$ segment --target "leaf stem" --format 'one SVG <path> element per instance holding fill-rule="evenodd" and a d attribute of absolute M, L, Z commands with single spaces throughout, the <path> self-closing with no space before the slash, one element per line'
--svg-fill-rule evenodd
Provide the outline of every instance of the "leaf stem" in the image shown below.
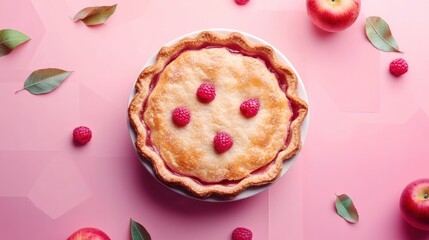
<path fill-rule="evenodd" d="M 17 93 L 22 91 L 26 89 L 25 88 L 21 88 L 23 89 L 20 89 L 16 91 L 15 92 L 16 95 Z"/>

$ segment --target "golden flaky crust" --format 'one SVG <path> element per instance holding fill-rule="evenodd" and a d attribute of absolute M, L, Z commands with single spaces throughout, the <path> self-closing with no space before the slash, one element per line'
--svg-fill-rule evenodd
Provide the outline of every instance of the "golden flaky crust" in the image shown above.
<path fill-rule="evenodd" d="M 267 45 L 252 45 L 239 32 L 222 35 L 206 31 L 192 38 L 185 38 L 173 45 L 161 48 L 153 65 L 149 66 L 142 71 L 135 86 L 136 93 L 128 109 L 129 117 L 137 136 L 135 144 L 140 154 L 150 161 L 156 174 L 163 182 L 182 186 L 198 197 L 204 198 L 214 195 L 226 198 L 234 197 L 248 187 L 269 184 L 279 177 L 284 162 L 297 154 L 301 146 L 301 125 L 307 113 L 307 104 L 298 97 L 297 89 L 298 81 L 296 76 L 290 68 L 282 64 L 276 59 L 274 50 Z M 243 87 L 252 83 L 262 90 L 252 89 L 250 95 L 240 94 L 239 102 L 256 94 L 261 101 L 261 112 L 253 120 L 252 130 L 247 130 L 238 119 L 238 126 L 234 128 L 228 120 L 216 124 L 219 128 L 208 128 L 200 125 L 207 122 L 220 120 L 213 116 L 210 121 L 200 122 L 178 129 L 171 123 L 172 100 L 178 104 L 195 105 L 189 97 L 180 96 L 177 86 L 172 81 L 185 82 L 180 76 L 184 73 L 187 66 L 195 64 L 210 64 L 203 60 L 199 61 L 198 57 L 212 57 L 216 59 L 237 58 L 238 54 L 233 54 L 222 48 L 202 49 L 200 55 L 194 55 L 195 51 L 184 51 L 190 49 L 198 49 L 208 44 L 220 46 L 238 46 L 246 52 L 266 58 L 272 65 L 270 70 L 259 59 L 241 56 L 244 60 L 236 67 L 228 67 L 233 72 L 245 65 L 255 66 L 251 69 L 264 69 L 260 71 L 252 71 L 246 78 L 254 80 L 240 83 L 240 81 L 216 80 L 221 78 L 217 73 L 204 66 L 205 72 L 192 75 L 192 79 L 197 79 L 189 88 L 194 89 L 203 81 L 214 81 L 217 91 L 229 93 L 233 87 L 244 93 Z M 237 134 L 237 141 L 229 153 L 218 155 L 210 148 L 205 148 L 213 137 L 214 132 L 226 127 Z M 271 71 L 283 74 L 287 82 L 286 94 L 280 88 L 275 75 Z M 191 121 L 205 115 L 216 116 L 216 112 L 222 110 L 221 106 L 199 115 L 191 111 Z M 233 101 L 217 96 L 212 105 L 223 105 Z M 200 146 L 195 138 L 201 138 L 200 133 L 209 133 L 206 143 Z M 237 119 L 243 118 L 237 111 L 226 118 L 233 118 L 235 113 Z M 148 129 L 151 129 L 151 146 L 147 142 Z M 261 79 L 269 83 L 259 81 L 255 74 L 262 74 Z M 187 129 L 197 129 L 190 133 L 183 133 Z M 265 98 L 257 93 L 268 92 Z M 231 111 L 225 106 L 224 115 Z M 249 138 L 253 145 L 249 145 L 245 138 Z M 142 115 L 142 109 L 145 104 L 146 111 Z M 157 77 L 157 84 L 151 81 Z M 195 98 L 195 90 L 190 93 Z M 264 169 L 253 174 L 256 169 Z M 291 108 L 295 109 L 293 118 Z M 243 75 L 235 76 L 242 79 Z M 188 137 L 189 141 L 182 141 Z M 268 111 L 262 110 L 264 106 Z M 239 149 L 243 145 L 245 149 Z"/>

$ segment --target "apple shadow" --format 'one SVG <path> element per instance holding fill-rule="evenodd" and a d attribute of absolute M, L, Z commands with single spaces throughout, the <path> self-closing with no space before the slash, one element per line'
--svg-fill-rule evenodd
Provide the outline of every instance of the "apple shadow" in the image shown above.
<path fill-rule="evenodd" d="M 332 32 L 325 31 L 321 29 L 314 24 L 310 21 L 308 21 L 308 25 L 312 25 L 308 27 L 311 29 L 312 34 L 313 34 L 318 38 L 326 39 L 327 38 L 331 38 L 335 36 L 336 34 Z"/>
<path fill-rule="evenodd" d="M 398 210 L 398 218 L 400 222 L 400 232 L 403 240 L 429 240 L 429 231 L 420 230 L 412 226 L 403 219 L 400 212 Z"/>
<path fill-rule="evenodd" d="M 311 27 L 313 32 L 316 36 L 325 38 L 330 37 L 334 35 L 332 32 L 328 32 L 323 30 L 316 26 L 317 25 L 312 24 L 312 26 Z"/>

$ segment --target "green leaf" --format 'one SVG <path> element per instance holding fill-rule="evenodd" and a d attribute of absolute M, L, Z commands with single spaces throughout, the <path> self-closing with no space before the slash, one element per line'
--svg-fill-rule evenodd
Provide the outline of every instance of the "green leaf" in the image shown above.
<path fill-rule="evenodd" d="M 148 232 L 141 224 L 137 222 L 132 219 L 130 219 L 131 231 L 132 240 L 151 240 L 151 237 Z"/>
<path fill-rule="evenodd" d="M 80 20 L 84 22 L 87 26 L 98 25 L 106 22 L 109 18 L 115 11 L 117 6 L 117 4 L 110 6 L 100 6 L 88 7 L 81 10 L 74 16 L 73 20 L 76 21 Z"/>
<path fill-rule="evenodd" d="M 389 52 L 400 52 L 398 45 L 392 34 L 389 25 L 381 18 L 376 16 L 367 17 L 365 27 L 366 31 L 366 35 L 369 40 L 373 45 L 373 46 L 382 51 Z"/>
<path fill-rule="evenodd" d="M 52 91 L 58 87 L 72 72 L 54 68 L 48 68 L 46 69 L 40 69 L 33 72 L 30 75 L 26 80 L 24 84 L 24 88 L 18 91 L 26 90 L 35 95 L 47 93 Z"/>
<path fill-rule="evenodd" d="M 357 223 L 359 220 L 359 216 L 351 198 L 344 194 L 337 195 L 337 196 L 335 204 L 336 208 L 338 214 L 347 221 L 351 223 Z"/>
<path fill-rule="evenodd" d="M 12 29 L 2 29 L 4 30 L 0 30 L 0 57 L 3 56 L 8 55 L 14 49 L 18 46 L 27 41 L 32 39 L 23 33 Z"/>

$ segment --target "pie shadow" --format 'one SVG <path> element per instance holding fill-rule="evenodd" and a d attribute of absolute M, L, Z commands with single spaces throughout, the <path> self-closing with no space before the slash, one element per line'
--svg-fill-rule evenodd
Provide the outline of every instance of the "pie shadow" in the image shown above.
<path fill-rule="evenodd" d="M 258 194 L 249 198 L 238 200 L 231 200 L 227 201 L 219 199 L 221 201 L 206 201 L 203 199 L 199 199 L 184 195 L 174 191 L 155 177 L 140 163 L 140 167 L 135 167 L 139 173 L 138 184 L 142 186 L 141 189 L 142 198 L 161 208 L 169 210 L 180 214 L 184 214 L 188 217 L 197 216 L 201 216 L 201 213 L 215 215 L 222 214 L 230 209 L 244 208 L 248 205 L 255 201 L 261 200 L 263 198 L 263 194 Z M 140 161 L 139 159 L 135 159 L 136 163 Z"/>

